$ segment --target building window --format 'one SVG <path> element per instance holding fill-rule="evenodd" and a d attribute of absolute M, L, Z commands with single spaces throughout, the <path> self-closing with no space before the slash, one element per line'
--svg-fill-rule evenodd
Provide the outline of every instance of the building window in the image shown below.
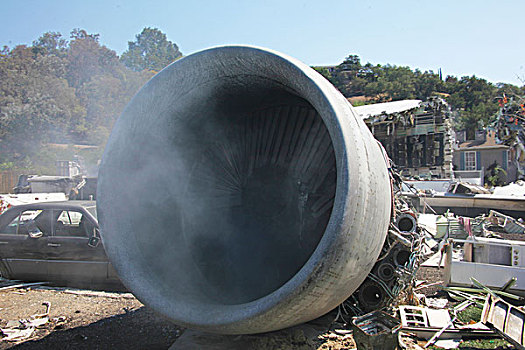
<path fill-rule="evenodd" d="M 475 170 L 477 169 L 476 164 L 476 152 L 474 151 L 469 151 L 465 152 L 465 170 Z"/>

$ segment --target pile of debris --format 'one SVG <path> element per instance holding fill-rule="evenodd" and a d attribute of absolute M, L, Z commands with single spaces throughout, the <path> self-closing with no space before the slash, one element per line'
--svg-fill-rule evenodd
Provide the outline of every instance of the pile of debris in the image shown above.
<path fill-rule="evenodd" d="M 462 342 L 472 338 L 479 342 L 486 338 L 493 344 L 525 349 L 525 230 L 524 221 L 493 210 L 488 214 L 475 217 L 456 216 L 450 210 L 442 215 L 432 214 L 419 214 L 400 193 L 401 182 L 392 171 L 395 194 L 395 214 L 390 227 L 389 234 L 381 255 L 370 274 L 360 288 L 339 307 L 337 319 L 351 329 L 358 349 L 400 348 L 417 349 L 430 347 L 455 348 Z M 444 280 L 429 282 L 415 280 L 416 273 L 420 266 L 439 269 Z M 417 292 L 430 286 L 438 287 L 439 291 L 431 297 Z"/>
<path fill-rule="evenodd" d="M 525 321 L 525 312 L 523 306 L 525 299 L 521 297 L 506 291 L 516 279 L 512 279 L 499 290 L 490 289 L 473 278 L 472 283 L 477 287 L 473 288 L 446 288 L 449 298 L 426 298 L 416 299 L 420 306 L 401 305 L 386 312 L 382 311 L 376 311 L 352 319 L 352 327 L 354 339 L 357 345 L 357 349 L 393 349 L 397 347 L 404 349 L 418 349 L 427 348 L 431 345 L 442 348 L 457 348 L 464 341 L 468 339 L 491 339 L 490 342 L 494 343 L 494 338 L 502 337 L 516 348 L 524 349 Z M 498 341 L 498 345 L 505 345 L 506 341 Z M 449 303 L 455 305 L 445 308 Z"/>
<path fill-rule="evenodd" d="M 525 130 L 523 126 L 525 121 L 525 97 L 516 95 L 509 98 L 504 94 L 499 100 L 500 108 L 491 127 L 497 131 L 498 142 L 510 146 L 511 152 L 511 159 L 516 164 L 518 172 L 518 177 L 521 179 L 525 178 Z"/>
<path fill-rule="evenodd" d="M 393 192 L 393 213 L 387 236 L 380 255 L 370 273 L 358 289 L 343 303 L 339 307 L 338 319 L 348 324 L 349 316 L 360 315 L 389 306 L 402 296 L 409 295 L 422 257 L 424 235 L 417 222 L 417 213 L 404 199 L 401 191 L 402 185 L 401 177 L 391 168 L 389 168 Z"/>

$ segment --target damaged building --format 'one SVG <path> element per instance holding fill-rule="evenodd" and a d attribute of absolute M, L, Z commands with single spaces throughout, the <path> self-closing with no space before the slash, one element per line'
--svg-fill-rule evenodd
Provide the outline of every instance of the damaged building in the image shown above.
<path fill-rule="evenodd" d="M 375 137 L 385 148 L 389 156 L 404 176 L 428 178 L 451 178 L 453 169 L 452 155 L 454 142 L 454 135 L 450 120 L 450 107 L 442 98 L 432 98 L 425 102 L 418 100 L 406 100 L 354 107 L 358 114 L 363 118 Z"/>

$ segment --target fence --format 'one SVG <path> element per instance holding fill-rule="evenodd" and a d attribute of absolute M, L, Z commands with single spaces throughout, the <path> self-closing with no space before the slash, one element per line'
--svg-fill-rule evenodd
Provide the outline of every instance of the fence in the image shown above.
<path fill-rule="evenodd" d="M 18 181 L 18 176 L 20 175 L 16 172 L 7 170 L 8 171 L 0 171 L 0 194 L 9 193 L 13 193 L 13 189 L 16 185 Z"/>

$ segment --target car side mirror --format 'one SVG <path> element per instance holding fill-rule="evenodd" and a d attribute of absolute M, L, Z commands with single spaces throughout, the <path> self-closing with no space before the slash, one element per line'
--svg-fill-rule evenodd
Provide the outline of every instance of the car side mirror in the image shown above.
<path fill-rule="evenodd" d="M 100 244 L 100 238 L 95 236 L 93 236 L 89 238 L 88 242 L 88 246 L 95 248 L 96 247 Z"/>

